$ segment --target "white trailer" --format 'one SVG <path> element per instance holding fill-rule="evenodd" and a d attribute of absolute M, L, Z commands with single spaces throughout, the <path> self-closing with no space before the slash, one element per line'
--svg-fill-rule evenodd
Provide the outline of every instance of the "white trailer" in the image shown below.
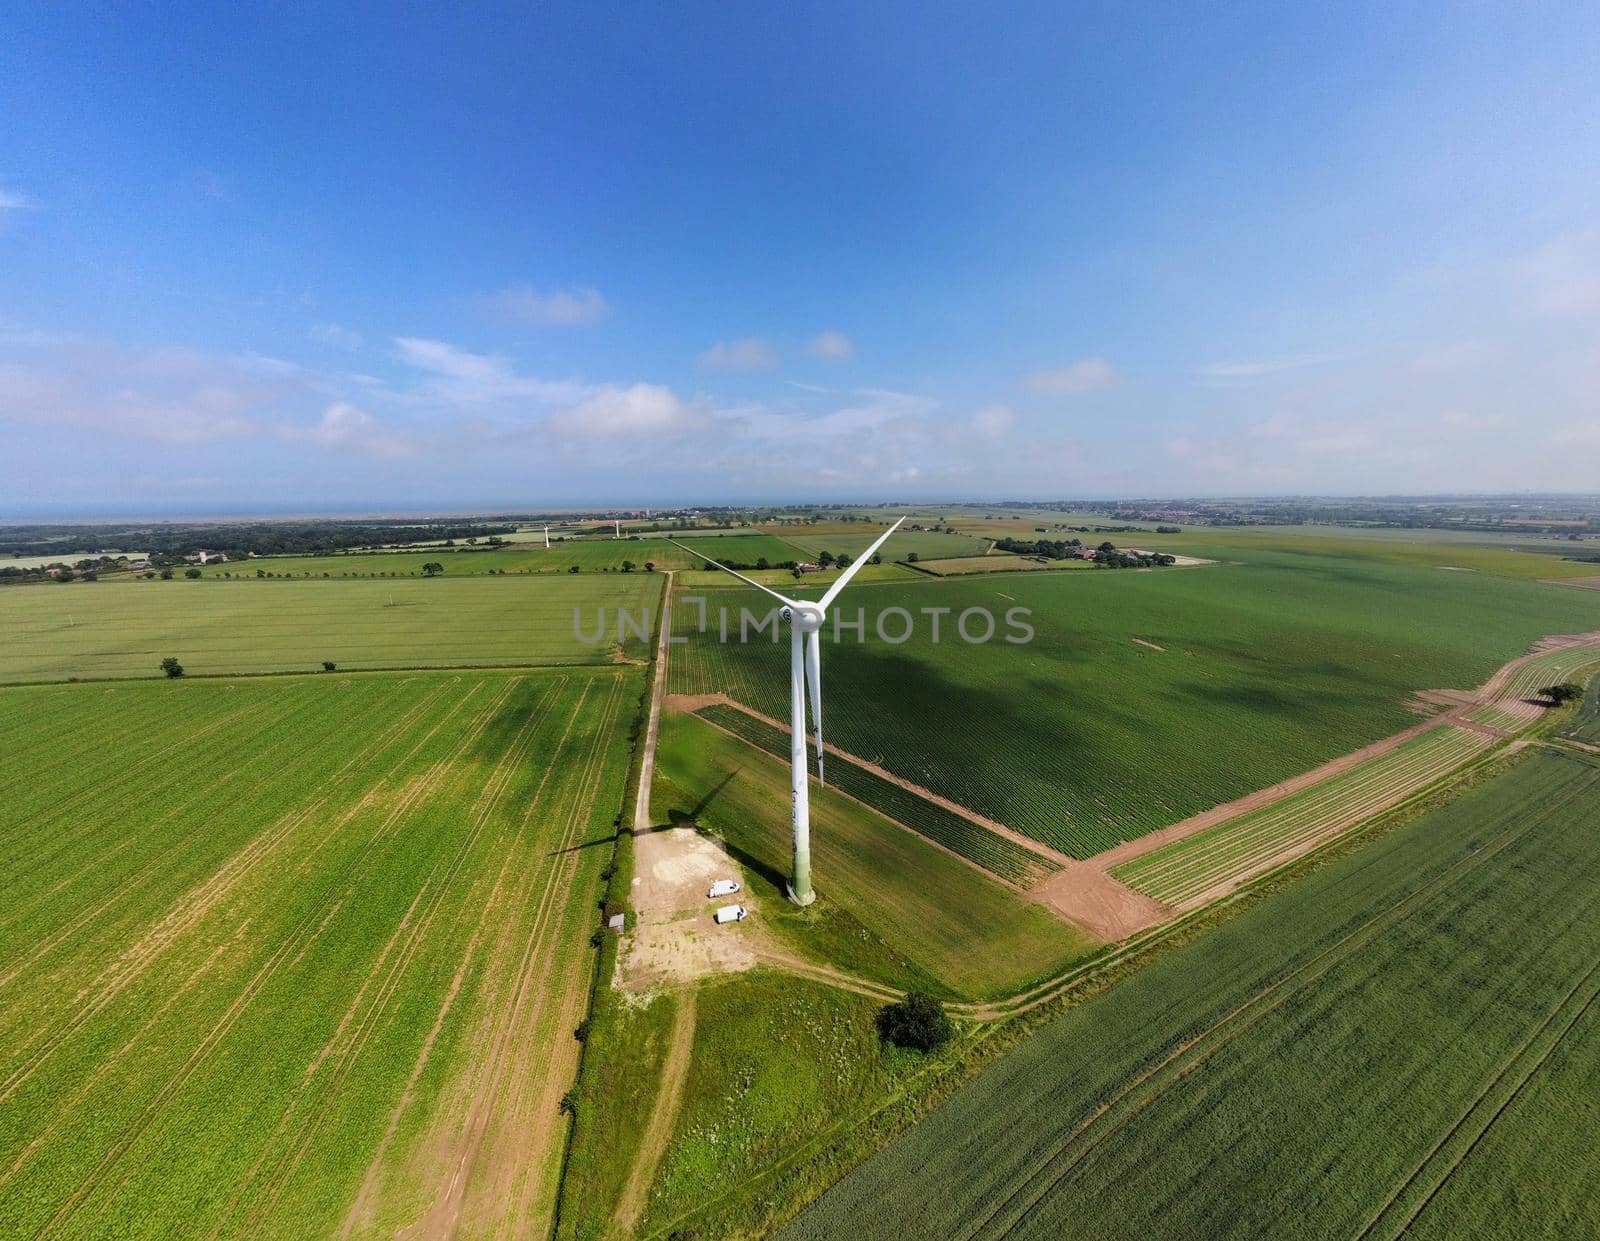
<path fill-rule="evenodd" d="M 719 907 L 715 912 L 714 920 L 718 925 L 745 920 L 748 912 L 744 906 L 737 904 Z"/>
<path fill-rule="evenodd" d="M 708 892 L 708 898 L 712 899 L 732 895 L 741 891 L 741 885 L 738 881 L 731 879 L 719 879 L 712 883 Z"/>

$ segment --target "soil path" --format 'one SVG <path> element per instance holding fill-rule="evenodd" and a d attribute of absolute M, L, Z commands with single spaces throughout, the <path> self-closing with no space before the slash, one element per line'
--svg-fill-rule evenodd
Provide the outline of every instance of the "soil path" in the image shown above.
<path fill-rule="evenodd" d="M 661 1071 L 657 1096 L 628 1180 L 627 1188 L 617 1207 L 615 1219 L 621 1235 L 633 1235 L 646 1203 L 648 1193 L 671 1136 L 681 1104 L 691 1057 L 696 1020 L 696 990 L 687 988 L 679 993 L 666 1055 Z"/>
<path fill-rule="evenodd" d="M 671 629 L 671 598 L 674 574 L 667 570 L 665 586 L 662 591 L 661 613 L 655 674 L 634 812 L 634 831 L 647 832 L 651 826 L 649 808 L 661 708 L 667 682 L 666 669 Z"/>

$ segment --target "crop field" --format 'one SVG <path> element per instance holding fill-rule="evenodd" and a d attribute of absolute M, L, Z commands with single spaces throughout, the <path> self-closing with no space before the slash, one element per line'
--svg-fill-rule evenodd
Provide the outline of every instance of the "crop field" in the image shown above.
<path fill-rule="evenodd" d="M 1561 735 L 1591 744 L 1600 744 L 1600 676 L 1595 676 L 1590 682 L 1582 703 L 1573 719 L 1563 731 Z"/>
<path fill-rule="evenodd" d="M 341 669 L 606 663 L 617 656 L 617 608 L 627 608 L 639 621 L 657 606 L 663 578 L 621 574 L 532 579 L 287 582 L 150 581 L 18 587 L 0 591 L 0 629 L 9 639 L 0 651 L 0 682 L 158 676 L 161 658 L 176 656 L 191 675 L 316 670 L 328 659 Z M 575 608 L 586 634 L 594 636 L 602 607 L 608 624 L 604 640 L 587 646 L 574 630 Z M 627 629 L 622 654 L 643 658 L 648 646 Z"/>
<path fill-rule="evenodd" d="M 689 568 L 704 562 L 661 537 L 567 539 L 545 549 L 541 544 L 520 543 L 500 548 L 432 548 L 416 551 L 338 554 L 323 556 L 269 557 L 205 566 L 201 572 L 208 577 L 254 579 L 259 574 L 300 578 L 421 577 L 424 563 L 439 562 L 446 577 L 534 573 L 566 573 L 575 565 L 583 572 L 620 572 L 624 561 L 632 561 L 640 573 L 648 561 L 661 570 Z M 711 557 L 753 564 L 762 556 L 773 562 L 804 559 L 801 549 L 760 533 L 731 532 L 700 535 L 684 539 Z"/>
<path fill-rule="evenodd" d="M 743 570 L 744 575 L 785 595 L 790 595 L 809 587 L 813 589 L 825 587 L 841 575 L 835 570 L 823 570 L 803 575 L 804 588 L 789 569 Z M 902 582 L 919 580 L 923 575 L 911 566 L 886 561 L 878 565 L 862 565 L 852 578 L 852 583 L 895 581 Z M 674 581 L 688 595 L 699 595 L 706 589 L 723 590 L 731 580 L 726 573 L 704 566 L 698 570 L 679 571 Z"/>
<path fill-rule="evenodd" d="M 1600 1234 L 1600 1148 L 1593 1140 L 1593 1082 L 1600 1077 L 1600 969 L 1594 951 L 1600 870 L 1592 808 L 1600 794 L 1600 760 L 1541 748 L 1452 802 L 1307 876 L 1047 1024 L 837 1185 L 781 1235 L 788 1241 L 827 1237 L 1382 1236 L 1592 1236 Z"/>
<path fill-rule="evenodd" d="M 1042 560 L 1011 554 L 998 553 L 987 556 L 962 557 L 929 562 L 925 566 L 925 571 L 942 577 L 987 573 L 1045 571 L 1082 569 L 1094 569 L 1093 562 L 1078 560 Z"/>
<path fill-rule="evenodd" d="M 1057 863 L 843 758 L 831 754 L 826 768 L 829 784 L 898 823 L 920 833 L 1004 879 L 1029 887 L 1061 869 Z M 714 704 L 697 710 L 696 715 L 780 758 L 787 759 L 790 751 L 789 733 L 726 704 Z"/>
<path fill-rule="evenodd" d="M 989 540 L 968 535 L 926 531 L 902 530 L 892 536 L 881 552 L 885 560 L 904 560 L 908 554 L 916 553 L 921 561 L 984 555 L 989 546 Z M 805 527 L 778 530 L 783 539 L 815 555 L 824 551 L 856 557 L 883 534 L 886 526 L 857 526 L 851 529 L 819 531 Z"/>
<path fill-rule="evenodd" d="M 503 1231 L 524 1236 L 548 1228 L 566 1126 L 556 1104 L 575 1073 L 577 1046 L 569 1032 L 587 1008 L 600 877 L 614 831 L 643 676 L 635 667 L 486 674 L 429 673 L 10 688 L 0 692 L 0 732 L 20 780 L 0 812 L 7 867 L 0 877 L 0 1216 L 5 1234 L 158 1237 L 243 1231 L 286 1236 Z"/>
<path fill-rule="evenodd" d="M 1493 744 L 1492 737 L 1453 726 L 1440 726 L 1334 777 L 1277 802 L 1167 845 L 1114 868 L 1111 873 L 1129 886 L 1169 905 L 1181 908 L 1267 868 L 1275 859 L 1366 820 L 1430 784 Z"/>
<path fill-rule="evenodd" d="M 865 642 L 824 630 L 829 736 L 842 749 L 1080 859 L 1269 785 L 1415 724 L 1408 700 L 1421 689 L 1475 687 L 1548 634 L 1592 631 L 1600 614 L 1588 594 L 1543 584 L 1389 564 L 1259 552 L 1249 562 L 1147 572 L 1049 573 L 858 586 L 834 610 L 838 620 L 866 619 Z M 691 609 L 674 609 L 676 632 L 690 640 L 676 648 L 669 673 L 672 693 L 723 692 L 776 719 L 787 716 L 787 651 L 764 640 L 736 641 L 739 606 L 753 606 L 751 591 L 706 592 L 710 613 L 730 607 L 734 632 L 727 643 L 696 632 Z M 996 640 L 971 646 L 952 632 L 957 613 L 987 607 L 997 618 Z M 891 607 L 904 608 L 918 621 L 909 641 L 891 645 L 875 633 L 875 618 Z M 1031 609 L 1032 641 L 1009 645 L 1004 614 L 1014 607 Z M 946 608 L 939 642 L 933 641 L 928 608 Z"/>
<path fill-rule="evenodd" d="M 811 802 L 814 875 L 820 901 L 806 911 L 793 909 L 781 893 L 790 864 L 789 766 L 689 714 L 669 710 L 662 719 L 651 811 L 657 823 L 690 817 L 722 838 L 744 867 L 749 890 L 761 900 L 762 921 L 802 954 L 893 986 L 920 986 L 965 999 L 1005 995 L 1055 972 L 1099 945 L 1091 937 L 1004 885 L 832 789 L 816 788 Z"/>

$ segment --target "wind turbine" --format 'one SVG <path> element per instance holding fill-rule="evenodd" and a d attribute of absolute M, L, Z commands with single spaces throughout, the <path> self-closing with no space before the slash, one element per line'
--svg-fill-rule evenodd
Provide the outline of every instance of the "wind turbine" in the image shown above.
<path fill-rule="evenodd" d="M 550 549 L 549 529 L 548 525 L 544 525 L 544 545 L 546 550 Z"/>
<path fill-rule="evenodd" d="M 675 540 L 667 540 L 716 567 L 774 597 L 783 605 L 780 614 L 791 630 L 791 805 L 793 860 L 788 895 L 793 902 L 804 907 L 816 898 L 811 882 L 809 803 L 807 775 L 805 700 L 808 686 L 815 727 L 819 784 L 825 784 L 823 769 L 824 752 L 822 722 L 820 632 L 828 608 L 860 568 L 865 565 L 904 520 L 903 516 L 846 568 L 816 603 L 791 599 Z"/>

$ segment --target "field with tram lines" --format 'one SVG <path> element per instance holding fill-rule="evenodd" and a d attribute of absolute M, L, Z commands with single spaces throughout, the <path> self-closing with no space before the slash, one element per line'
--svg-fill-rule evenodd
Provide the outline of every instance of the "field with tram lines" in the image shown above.
<path fill-rule="evenodd" d="M 422 673 L 0 689 L 0 735 L 17 770 L 28 772 L 0 809 L 0 836 L 8 863 L 0 879 L 0 1218 L 8 1235 L 174 1236 L 238 1230 L 301 1236 L 402 1231 L 539 1232 L 549 1225 L 566 1126 L 556 1103 L 572 1081 L 578 1046 L 569 1033 L 587 1008 L 600 877 L 614 830 L 643 677 L 634 666 L 499 673 Z"/>
<path fill-rule="evenodd" d="M 1061 868 L 1057 863 L 856 764 L 833 754 L 825 767 L 829 785 L 1005 879 L 1023 886 L 1035 884 Z M 694 713 L 770 754 L 787 759 L 790 752 L 789 733 L 734 707 L 719 703 L 701 708 Z"/>
<path fill-rule="evenodd" d="M 1422 689 L 1472 689 L 1548 634 L 1592 631 L 1597 616 L 1589 595 L 1543 584 L 1400 565 L 1251 550 L 1246 561 L 1193 570 L 1112 571 L 857 585 L 840 618 L 849 621 L 863 608 L 865 641 L 823 630 L 829 741 L 948 799 L 1081 859 L 1285 779 L 1411 726 L 1418 719 L 1407 703 Z M 750 590 L 708 591 L 709 631 L 698 633 L 692 609 L 675 609 L 675 631 L 689 640 L 673 650 L 669 689 L 684 694 L 722 692 L 777 719 L 787 716 L 787 649 L 762 637 L 737 641 L 740 606 L 767 611 Z M 992 609 L 1003 637 L 1007 609 L 1028 607 L 1036 636 L 1027 645 L 968 645 L 951 634 L 953 615 L 972 606 Z M 897 646 L 873 632 L 873 616 L 890 607 L 907 608 L 919 621 L 911 640 Z M 921 608 L 948 608 L 937 644 Z M 717 613 L 728 610 L 730 642 L 718 641 Z"/>
<path fill-rule="evenodd" d="M 1492 737 L 1448 724 L 1426 732 L 1389 751 L 1278 802 L 1167 845 L 1114 868 L 1111 873 L 1129 886 L 1169 905 L 1182 907 L 1269 867 L 1273 861 L 1374 816 L 1445 775 L 1494 744 Z"/>
<path fill-rule="evenodd" d="M 641 573 L 583 577 L 295 581 L 135 581 L 0 590 L 0 628 L 11 639 L 0 648 L 0 682 L 159 676 L 162 657 L 177 657 L 190 675 L 316 671 L 326 659 L 342 670 L 430 667 L 484 667 L 611 662 L 618 654 L 616 610 L 623 607 L 638 618 L 657 606 L 664 579 Z M 605 640 L 588 646 L 575 633 L 574 609 L 591 635 L 603 607 L 608 628 Z M 649 647 L 627 631 L 620 654 L 643 659 Z"/>
<path fill-rule="evenodd" d="M 789 1241 L 838 1236 L 1050 1237 L 1248 1235 L 1391 1236 L 1584 1236 L 1600 1233 L 1600 1150 L 1592 1140 L 1592 1083 L 1600 1072 L 1600 972 L 1594 953 L 1600 881 L 1591 808 L 1600 793 L 1600 759 L 1546 748 L 1526 752 L 1510 769 L 1363 848 L 1331 862 L 1045 1025 L 834 1187 L 780 1236 Z"/>

